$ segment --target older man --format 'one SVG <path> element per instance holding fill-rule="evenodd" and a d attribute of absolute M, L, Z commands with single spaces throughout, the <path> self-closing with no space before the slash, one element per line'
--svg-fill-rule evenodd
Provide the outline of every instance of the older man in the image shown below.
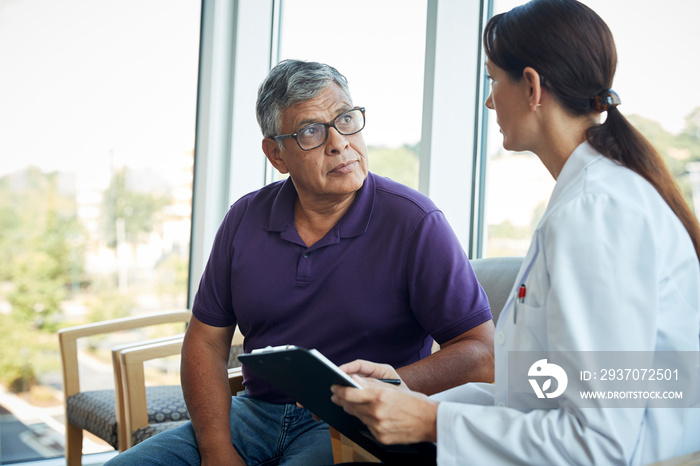
<path fill-rule="evenodd" d="M 252 372 L 244 371 L 246 395 L 231 398 L 225 369 L 233 332 L 237 324 L 245 337 L 244 350 L 287 344 L 318 349 L 338 365 L 361 357 L 392 365 L 411 389 L 430 394 L 470 381 L 493 381 L 493 326 L 487 300 L 470 267 L 468 259 L 442 213 L 427 197 L 391 180 L 368 173 L 367 151 L 361 132 L 365 124 L 364 108 L 353 106 L 346 79 L 333 68 L 319 63 L 285 60 L 272 69 L 259 91 L 256 113 L 264 136 L 262 148 L 273 167 L 290 177 L 245 196 L 232 206 L 219 230 L 193 306 L 193 315 L 182 350 L 182 384 L 192 422 L 154 437 L 112 460 L 126 464 L 200 464 L 247 464 L 290 464 L 309 465 L 333 463 L 328 427 Z M 431 356 L 433 337 L 442 349 Z"/>

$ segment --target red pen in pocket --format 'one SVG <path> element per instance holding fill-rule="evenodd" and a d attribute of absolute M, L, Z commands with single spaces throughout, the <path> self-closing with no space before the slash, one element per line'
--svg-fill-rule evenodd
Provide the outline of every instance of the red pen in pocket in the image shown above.
<path fill-rule="evenodd" d="M 518 294 L 516 302 L 514 306 L 514 325 L 517 321 L 517 308 L 518 303 L 524 303 L 524 300 L 526 296 L 526 288 L 525 284 L 521 284 L 521 285 L 518 291 Z"/>

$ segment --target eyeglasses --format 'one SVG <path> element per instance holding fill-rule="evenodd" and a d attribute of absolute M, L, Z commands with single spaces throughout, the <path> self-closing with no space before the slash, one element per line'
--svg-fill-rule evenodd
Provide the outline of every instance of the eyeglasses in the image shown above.
<path fill-rule="evenodd" d="M 329 123 L 313 123 L 305 126 L 294 133 L 283 135 L 274 136 L 271 138 L 277 141 L 288 138 L 293 138 L 301 149 L 305 151 L 312 150 L 319 147 L 325 143 L 328 137 L 329 128 L 333 127 L 342 135 L 351 135 L 360 132 L 365 126 L 365 107 L 357 107 L 342 113 Z"/>

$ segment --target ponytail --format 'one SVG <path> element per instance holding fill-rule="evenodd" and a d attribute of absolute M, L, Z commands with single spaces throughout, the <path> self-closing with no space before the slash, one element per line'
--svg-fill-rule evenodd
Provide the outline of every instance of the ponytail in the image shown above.
<path fill-rule="evenodd" d="M 586 136 L 588 141 L 598 152 L 637 173 L 649 182 L 659 193 L 679 219 L 687 231 L 693 243 L 697 257 L 700 261 L 700 224 L 683 197 L 669 170 L 657 151 L 644 137 L 619 111 L 616 107 L 607 108 L 607 118 L 603 124 L 590 127 L 587 131 Z"/>

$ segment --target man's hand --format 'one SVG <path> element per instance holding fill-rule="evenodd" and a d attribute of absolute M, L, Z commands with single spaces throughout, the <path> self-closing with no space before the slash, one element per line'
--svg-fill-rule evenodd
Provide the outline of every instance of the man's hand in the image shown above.
<path fill-rule="evenodd" d="M 209 453 L 210 454 L 202 454 L 201 461 L 201 466 L 246 466 L 246 464 L 232 445 L 230 445 L 230 449 L 225 447 Z"/>
<path fill-rule="evenodd" d="M 378 441 L 385 444 L 410 443 L 425 441 L 437 442 L 437 409 L 438 403 L 419 393 L 410 391 L 404 383 L 397 387 L 373 379 L 380 378 L 398 378 L 396 371 L 388 365 L 377 364 L 366 361 L 359 360 L 341 366 L 341 369 L 352 375 L 362 385 L 363 389 L 333 385 L 331 401 L 343 407 L 345 411 L 357 417 L 367 426 Z"/>

